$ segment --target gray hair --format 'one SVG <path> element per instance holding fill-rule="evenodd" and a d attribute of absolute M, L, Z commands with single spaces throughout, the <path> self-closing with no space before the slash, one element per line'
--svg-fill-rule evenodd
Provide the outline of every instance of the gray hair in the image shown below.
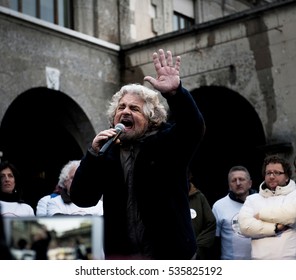
<path fill-rule="evenodd" d="M 241 171 L 245 172 L 248 179 L 250 180 L 251 178 L 250 174 L 247 168 L 243 166 L 237 165 L 238 166 L 234 166 L 229 170 L 228 175 L 228 182 L 230 177 L 230 176 L 233 172 L 237 171 Z"/>
<path fill-rule="evenodd" d="M 107 116 L 109 120 L 110 125 L 113 126 L 114 124 L 114 119 L 118 105 L 120 101 L 125 94 L 130 93 L 134 94 L 140 97 L 144 101 L 143 112 L 147 118 L 149 122 L 149 128 L 160 127 L 161 123 L 166 122 L 167 118 L 167 112 L 164 106 L 160 101 L 158 92 L 154 90 L 148 88 L 139 84 L 129 84 L 124 86 L 117 92 L 113 96 L 110 102 L 109 107 L 107 111 Z"/>
<path fill-rule="evenodd" d="M 65 188 L 64 182 L 68 179 L 69 179 L 69 174 L 73 167 L 78 167 L 80 163 L 80 160 L 73 160 L 71 161 L 70 161 L 66 164 L 65 164 L 60 173 L 59 178 L 58 184 L 61 188 Z"/>

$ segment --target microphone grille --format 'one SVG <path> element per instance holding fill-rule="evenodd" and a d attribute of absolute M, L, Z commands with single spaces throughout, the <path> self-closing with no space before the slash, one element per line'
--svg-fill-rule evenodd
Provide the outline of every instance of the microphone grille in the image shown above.
<path fill-rule="evenodd" d="M 116 123 L 115 129 L 118 131 L 122 131 L 126 128 L 125 127 L 122 123 L 118 123 L 117 125 Z"/>

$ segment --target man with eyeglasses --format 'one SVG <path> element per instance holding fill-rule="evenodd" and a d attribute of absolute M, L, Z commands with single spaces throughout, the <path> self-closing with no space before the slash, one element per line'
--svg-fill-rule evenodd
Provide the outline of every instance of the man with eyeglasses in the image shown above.
<path fill-rule="evenodd" d="M 296 259 L 296 183 L 291 179 L 292 173 L 292 169 L 290 163 L 282 157 L 276 155 L 266 156 L 263 164 L 262 173 L 264 179 L 259 188 L 259 193 L 247 198 L 243 206 L 240 211 L 238 220 L 241 231 L 245 236 L 252 238 L 252 259 L 269 260 L 292 259 Z"/>

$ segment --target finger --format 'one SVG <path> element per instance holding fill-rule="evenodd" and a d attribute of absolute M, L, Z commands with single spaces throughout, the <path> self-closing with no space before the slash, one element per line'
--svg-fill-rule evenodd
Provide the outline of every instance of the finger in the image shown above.
<path fill-rule="evenodd" d="M 171 67 L 173 67 L 173 60 L 171 51 L 167 51 L 167 65 Z"/>
<path fill-rule="evenodd" d="M 166 66 L 167 64 L 165 54 L 162 48 L 161 50 L 160 48 L 159 53 L 159 60 L 162 66 Z"/>
<path fill-rule="evenodd" d="M 152 86 L 154 86 L 156 82 L 156 79 L 150 76 L 145 76 L 144 78 L 144 82 L 145 81 L 149 82 Z"/>
<path fill-rule="evenodd" d="M 116 134 L 115 129 L 108 129 L 110 130 L 101 131 L 96 137 L 97 141 L 101 143 L 101 142 L 105 142 L 106 141 L 110 138 L 114 136 Z"/>
<path fill-rule="evenodd" d="M 155 70 L 158 71 L 162 66 L 160 61 L 159 58 L 158 54 L 155 52 L 154 51 L 152 58 L 153 58 L 153 62 L 155 67 Z"/>
<path fill-rule="evenodd" d="M 177 55 L 175 64 L 175 68 L 178 72 L 180 69 L 181 61 L 181 57 L 179 56 L 178 57 Z"/>

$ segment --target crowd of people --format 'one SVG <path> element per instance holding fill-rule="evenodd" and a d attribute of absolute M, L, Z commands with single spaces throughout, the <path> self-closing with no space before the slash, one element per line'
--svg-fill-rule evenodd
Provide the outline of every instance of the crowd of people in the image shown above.
<path fill-rule="evenodd" d="M 189 171 L 191 160 L 197 151 L 206 131 L 206 125 L 198 106 L 187 89 L 183 87 L 180 77 L 181 58 L 177 56 L 174 61 L 172 52 L 161 49 L 153 54 L 153 62 L 157 77 L 145 76 L 143 80 L 151 85 L 127 84 L 112 96 L 107 113 L 110 128 L 100 131 L 94 138 L 82 159 L 69 161 L 62 169 L 53 193 L 39 199 L 35 213 L 32 207 L 22 200 L 22 191 L 19 175 L 14 165 L 5 161 L 0 164 L 0 175 L 1 183 L 0 196 L 1 216 L 13 216 L 97 215 L 104 217 L 104 253 L 106 259 L 183 259 L 191 260 L 214 259 L 228 260 L 275 259 L 296 259 L 296 186 L 292 176 L 292 169 L 290 164 L 285 158 L 278 155 L 270 155 L 265 158 L 262 169 L 263 181 L 260 186 L 253 186 L 251 175 L 245 166 L 238 165 L 231 167 L 228 173 L 228 192 L 211 206 L 206 197 L 198 188 Z M 161 101 L 160 95 L 166 101 L 167 109 Z M 7 258 L 10 252 L 1 249 Z M 175 148 L 182 145 L 182 150 Z M 120 123 L 121 130 L 116 129 Z"/>

